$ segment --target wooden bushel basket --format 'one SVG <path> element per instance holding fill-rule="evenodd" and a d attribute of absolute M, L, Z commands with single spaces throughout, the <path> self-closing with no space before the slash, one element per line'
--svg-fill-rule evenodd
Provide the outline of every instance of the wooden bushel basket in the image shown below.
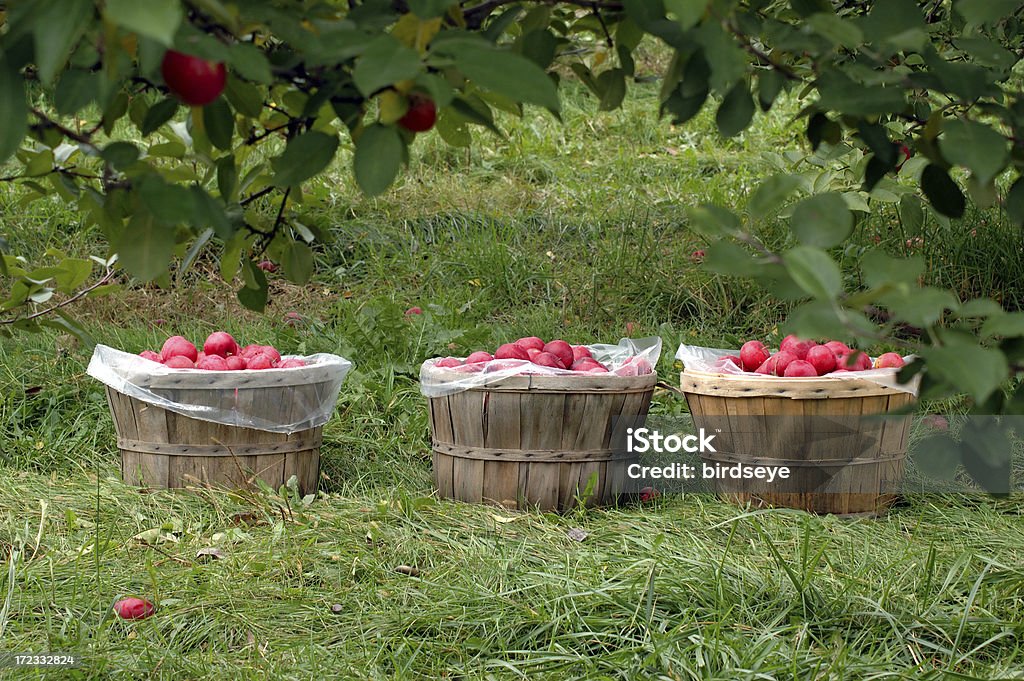
<path fill-rule="evenodd" d="M 121 453 L 123 478 L 127 483 L 155 488 L 174 488 L 198 484 L 245 488 L 258 478 L 277 489 L 295 475 L 302 495 L 316 493 L 319 478 L 322 425 L 287 434 L 227 425 L 190 417 L 138 400 L 107 387 L 107 395 L 117 435 L 117 445 Z M 328 385 L 314 381 L 312 367 L 305 369 L 273 370 L 250 372 L 184 372 L 154 378 L 148 387 L 151 391 L 177 403 L 209 404 L 219 402 L 226 411 L 234 405 L 260 405 L 260 412 L 267 418 L 289 423 L 303 420 L 293 412 L 304 404 L 316 404 Z"/>
<path fill-rule="evenodd" d="M 611 439 L 616 420 L 625 417 L 641 422 L 647 415 L 657 378 L 655 373 L 635 377 L 601 376 L 511 376 L 481 387 L 429 399 L 435 484 L 440 496 L 468 502 L 491 502 L 510 508 L 552 510 L 568 510 L 581 502 L 589 506 L 613 504 L 628 490 L 626 467 L 636 458 L 624 458 L 613 451 Z"/>
<path fill-rule="evenodd" d="M 716 452 L 701 454 L 706 463 L 787 466 L 792 473 L 788 492 L 773 491 L 773 485 L 751 481 L 715 481 L 715 488 L 723 498 L 737 503 L 802 509 L 810 512 L 843 515 L 876 515 L 885 511 L 898 497 L 896 491 L 902 481 L 911 420 L 910 414 L 877 419 L 858 418 L 902 411 L 916 400 L 913 394 L 857 378 L 774 378 L 686 371 L 681 374 L 681 384 L 696 426 L 716 433 Z M 841 425 L 828 431 L 830 423 Z M 858 432 L 848 432 L 852 423 Z M 815 427 L 826 432 L 809 432 Z"/>

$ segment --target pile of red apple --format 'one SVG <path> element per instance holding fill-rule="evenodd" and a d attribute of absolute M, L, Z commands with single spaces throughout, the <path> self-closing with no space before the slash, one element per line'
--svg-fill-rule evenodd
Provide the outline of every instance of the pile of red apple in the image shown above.
<path fill-rule="evenodd" d="M 583 345 L 572 345 L 564 340 L 558 339 L 546 342 L 538 337 L 525 337 L 514 342 L 501 345 L 492 353 L 485 351 L 475 351 L 465 358 L 448 357 L 435 361 L 434 366 L 469 373 L 493 369 L 519 367 L 521 363 L 588 374 L 609 373 L 611 369 L 593 357 L 589 348 Z M 652 373 L 651 363 L 642 357 L 630 357 L 614 373 L 621 375 L 639 375 Z M 491 363 L 499 360 L 512 360 L 516 363 Z"/>
<path fill-rule="evenodd" d="M 898 353 L 890 352 L 881 355 L 873 362 L 865 352 L 851 348 L 841 341 L 831 340 L 821 344 L 789 335 L 781 343 L 778 351 L 772 354 L 761 341 L 752 340 L 743 344 L 738 355 L 722 357 L 719 362 L 730 362 L 744 371 L 771 376 L 790 377 L 814 377 L 883 368 L 898 368 L 904 366 L 904 360 Z"/>
<path fill-rule="evenodd" d="M 292 368 L 306 366 L 304 361 L 296 358 L 282 359 L 277 349 L 268 345 L 248 345 L 242 348 L 229 333 L 218 331 L 208 335 L 201 352 L 187 339 L 181 336 L 172 336 L 165 341 L 159 353 L 148 350 L 139 353 L 140 357 L 177 369 L 194 369 L 218 371 L 235 370 L 261 370 L 275 368 Z"/>

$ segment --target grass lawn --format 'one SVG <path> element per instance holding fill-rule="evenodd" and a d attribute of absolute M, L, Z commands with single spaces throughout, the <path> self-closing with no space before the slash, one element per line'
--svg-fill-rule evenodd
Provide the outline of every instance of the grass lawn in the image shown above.
<path fill-rule="evenodd" d="M 210 260 L 200 260 L 172 292 L 143 287 L 81 305 L 78 313 L 98 341 L 133 351 L 156 347 L 172 332 L 198 338 L 223 327 L 244 342 L 270 342 L 289 352 L 335 352 L 356 361 L 325 434 L 322 492 L 311 504 L 270 491 L 139 491 L 121 484 L 111 419 L 99 384 L 84 374 L 89 356 L 65 335 L 19 336 L 0 345 L 0 652 L 74 652 L 83 663 L 67 677 L 486 679 L 765 679 L 1024 678 L 1024 505 L 1019 498 L 913 497 L 880 519 L 838 519 L 782 510 L 750 511 L 704 496 L 669 496 L 649 505 L 557 514 L 521 513 L 433 499 L 426 411 L 417 383 L 419 364 L 429 356 L 465 353 L 527 334 L 589 342 L 656 334 L 664 339 L 661 378 L 675 384 L 672 355 L 680 341 L 727 347 L 746 337 L 776 338 L 787 308 L 753 285 L 704 274 L 690 259 L 705 244 L 686 228 L 685 207 L 709 200 L 741 206 L 757 179 L 777 170 L 782 151 L 801 149 L 796 102 L 785 103 L 737 139 L 721 140 L 709 111 L 678 130 L 656 116 L 657 84 L 639 86 L 622 111 L 598 114 L 595 103 L 570 87 L 563 126 L 534 110 L 524 120 L 502 119 L 506 138 L 482 135 L 472 150 L 449 149 L 431 134 L 417 141 L 412 167 L 388 195 L 367 201 L 354 190 L 346 159 L 310 190 L 304 217 L 334 236 L 321 250 L 315 284 L 302 289 L 276 280 L 266 315 L 242 311 Z M 975 213 L 953 226 L 928 225 L 923 247 L 934 283 L 1016 301 L 1014 258 L 998 214 Z M 0 214 L 15 252 L 38 253 L 48 246 L 85 253 L 98 238 L 56 202 L 20 207 L 8 188 L 0 188 Z M 885 208 L 858 227 L 847 267 L 853 278 L 857 246 L 878 240 L 895 254 L 908 248 Z M 156 601 L 157 616 L 128 625 L 111 616 L 112 601 L 129 593 Z M 669 390 L 658 390 L 655 410 L 679 414 L 686 403 Z M 787 237 L 779 224 L 761 226 L 765 240 L 780 244 Z M 207 546 L 221 549 L 220 561 L 196 557 Z M 403 311 L 414 304 L 425 314 L 408 319 Z M 587 532 L 582 542 L 566 535 L 574 527 Z M 286 324 L 286 312 L 299 312 L 302 321 Z"/>

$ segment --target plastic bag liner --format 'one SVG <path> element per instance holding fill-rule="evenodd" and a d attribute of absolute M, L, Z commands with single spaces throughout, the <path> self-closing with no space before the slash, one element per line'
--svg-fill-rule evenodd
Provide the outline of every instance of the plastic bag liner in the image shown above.
<path fill-rule="evenodd" d="M 765 378 L 764 375 L 744 371 L 730 361 L 722 360 L 728 355 L 739 356 L 739 350 L 728 350 L 686 345 L 680 345 L 675 357 L 683 363 L 685 369 L 719 374 Z M 897 390 L 917 395 L 920 382 L 920 373 L 904 385 L 897 381 L 898 370 L 893 368 L 885 368 L 820 376 L 818 380 L 825 379 L 839 381 L 860 379 Z M 902 358 L 909 363 L 915 356 L 909 355 Z"/>
<path fill-rule="evenodd" d="M 342 382 L 353 365 L 350 361 L 332 354 L 317 354 L 301 357 L 308 366 L 282 369 L 231 371 L 214 371 L 168 368 L 161 364 L 103 345 L 97 344 L 87 370 L 88 374 L 124 395 L 185 416 L 226 425 L 280 433 L 292 433 L 324 425 L 333 413 Z"/>
<path fill-rule="evenodd" d="M 488 362 L 449 368 L 433 366 L 440 358 L 429 359 L 421 365 L 420 384 L 422 394 L 430 398 L 448 395 L 494 383 L 511 376 L 524 375 L 555 376 L 573 376 L 583 381 L 592 376 L 607 377 L 612 374 L 622 376 L 635 376 L 653 372 L 661 353 L 662 341 L 658 336 L 636 339 L 623 338 L 617 345 L 605 344 L 586 345 L 593 357 L 609 369 L 609 373 L 586 373 L 537 365 L 525 360 L 494 359 Z"/>

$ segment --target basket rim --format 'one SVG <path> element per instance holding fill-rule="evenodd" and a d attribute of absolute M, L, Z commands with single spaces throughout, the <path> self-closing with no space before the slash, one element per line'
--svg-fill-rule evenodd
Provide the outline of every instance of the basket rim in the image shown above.
<path fill-rule="evenodd" d="M 854 376 L 786 377 L 762 377 L 685 369 L 680 374 L 683 393 L 740 397 L 769 397 L 814 398 L 847 397 L 912 394 L 916 397 L 916 393 Z M 894 377 L 898 370 L 894 368 L 890 372 Z"/>
<path fill-rule="evenodd" d="M 657 371 L 651 373 L 635 376 L 620 376 L 608 373 L 593 374 L 559 375 L 525 374 L 500 377 L 480 385 L 471 386 L 464 389 L 483 391 L 498 390 L 575 392 L 580 391 L 597 391 L 611 393 L 633 388 L 653 389 L 658 380 Z M 456 380 L 457 377 L 467 377 L 465 373 L 452 371 L 442 368 L 432 368 L 431 373 L 442 379 Z"/>

